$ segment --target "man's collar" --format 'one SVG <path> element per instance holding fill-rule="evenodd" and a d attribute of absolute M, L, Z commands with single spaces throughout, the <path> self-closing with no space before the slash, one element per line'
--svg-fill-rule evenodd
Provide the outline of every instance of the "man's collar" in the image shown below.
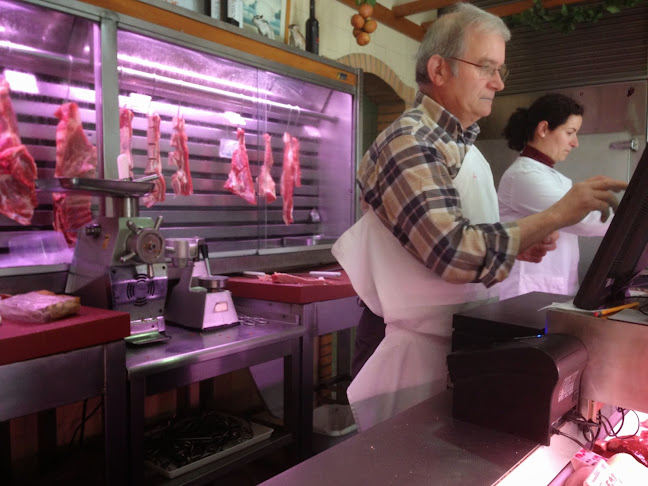
<path fill-rule="evenodd" d="M 478 136 L 480 129 L 477 122 L 464 129 L 456 117 L 430 97 L 420 91 L 416 94 L 415 103 L 415 107 L 420 106 L 424 111 L 428 113 L 431 118 L 441 126 L 456 140 L 463 137 L 468 144 L 472 144 Z"/>

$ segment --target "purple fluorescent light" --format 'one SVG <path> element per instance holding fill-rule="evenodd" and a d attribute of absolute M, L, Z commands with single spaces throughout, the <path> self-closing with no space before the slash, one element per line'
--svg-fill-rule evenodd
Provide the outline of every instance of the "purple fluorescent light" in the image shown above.
<path fill-rule="evenodd" d="M 168 77 L 124 67 L 119 67 L 118 71 L 138 77 L 155 81 L 160 81 L 168 84 L 191 89 L 243 100 L 250 101 L 291 110 L 301 111 L 301 107 L 294 105 L 286 104 L 242 94 L 234 93 L 217 88 L 213 88 Z"/>
<path fill-rule="evenodd" d="M 10 86 L 12 91 L 34 94 L 39 94 L 36 78 L 33 74 L 9 70 L 5 69 L 3 74 Z"/>
<path fill-rule="evenodd" d="M 231 112 L 220 113 L 191 107 L 186 107 L 158 101 L 151 101 L 150 96 L 132 93 L 128 96 L 119 95 L 119 107 L 128 108 L 140 113 L 156 113 L 171 116 L 181 114 L 186 117 L 196 119 L 208 119 L 221 118 L 230 123 L 238 125 L 245 126 L 246 122 L 244 118 L 236 113 L 234 119 L 230 114 Z M 149 103 L 144 103 L 147 98 Z"/>
<path fill-rule="evenodd" d="M 0 47 L 3 47 L 11 50 L 15 50 L 23 52 L 39 52 L 39 50 L 38 49 L 11 42 L 12 41 L 2 40 L 4 41 L 0 41 Z"/>
<path fill-rule="evenodd" d="M 259 93 L 270 95 L 273 92 L 267 90 L 261 89 L 247 85 L 202 74 L 180 68 L 168 66 L 163 64 L 132 56 L 125 54 L 118 54 L 118 59 L 127 62 L 151 69 L 156 69 L 164 71 L 174 75 L 178 74 L 229 87 Z"/>
<path fill-rule="evenodd" d="M 307 135 L 308 135 L 313 138 L 320 138 L 321 136 L 320 130 L 318 128 L 311 126 L 304 126 L 303 128 Z"/>
<path fill-rule="evenodd" d="M 239 114 L 234 112 L 229 111 L 225 111 L 223 115 L 230 123 L 234 125 L 245 126 L 246 122 L 244 118 Z"/>

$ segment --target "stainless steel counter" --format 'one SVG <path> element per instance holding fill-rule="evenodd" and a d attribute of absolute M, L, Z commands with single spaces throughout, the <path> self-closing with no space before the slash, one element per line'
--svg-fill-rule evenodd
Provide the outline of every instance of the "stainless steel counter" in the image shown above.
<path fill-rule="evenodd" d="M 138 486 L 144 485 L 144 404 L 146 396 L 174 389 L 240 369 L 280 358 L 284 359 L 284 397 L 287 411 L 284 422 L 287 431 L 275 431 L 270 438 L 216 462 L 207 465 L 181 476 L 183 484 L 204 484 L 234 465 L 248 461 L 264 453 L 264 449 L 294 443 L 298 451 L 305 441 L 304 415 L 301 406 L 303 385 L 302 360 L 312 361 L 312 347 L 302 351 L 302 339 L 305 333 L 304 327 L 278 320 L 268 320 L 267 323 L 253 326 L 241 325 L 224 329 L 200 332 L 169 325 L 166 330 L 171 339 L 162 343 L 127 349 L 126 360 L 129 382 L 131 453 L 130 484 Z"/>
<path fill-rule="evenodd" d="M 539 446 L 535 442 L 454 420 L 451 416 L 451 392 L 447 391 L 416 406 L 303 462 L 265 482 L 262 486 L 327 486 L 333 484 L 337 486 L 353 485 L 464 486 L 489 486 L 495 483 Z"/>

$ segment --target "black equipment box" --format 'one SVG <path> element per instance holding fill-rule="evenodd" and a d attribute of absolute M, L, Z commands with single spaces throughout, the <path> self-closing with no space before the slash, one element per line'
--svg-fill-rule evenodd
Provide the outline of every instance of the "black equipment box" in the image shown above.
<path fill-rule="evenodd" d="M 539 336 L 520 338 L 478 350 L 461 350 L 451 353 L 447 359 L 450 377 L 453 385 L 453 418 L 511 433 L 549 446 L 552 426 L 567 412 L 578 405 L 581 378 L 588 359 L 586 348 L 578 338 L 561 334 L 546 334 Z"/>

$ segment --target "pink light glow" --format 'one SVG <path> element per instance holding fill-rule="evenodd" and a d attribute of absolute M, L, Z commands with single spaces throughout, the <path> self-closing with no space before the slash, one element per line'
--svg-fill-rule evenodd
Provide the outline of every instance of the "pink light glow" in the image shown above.
<path fill-rule="evenodd" d="M 161 70 L 174 75 L 181 75 L 194 78 L 229 87 L 248 91 L 252 91 L 261 94 L 272 94 L 272 92 L 270 91 L 231 81 L 221 79 L 180 68 L 170 66 L 125 54 L 118 54 L 118 59 L 127 62 L 148 68 Z"/>
<path fill-rule="evenodd" d="M 130 68 L 123 67 L 119 67 L 118 70 L 123 73 L 133 75 L 142 78 L 165 83 L 183 88 L 187 88 L 237 99 L 259 103 L 291 110 L 300 111 L 301 109 L 299 106 L 281 103 L 244 94 L 234 93 L 224 90 L 201 85 L 151 73 L 145 72 Z"/>
<path fill-rule="evenodd" d="M 39 94 L 36 78 L 33 74 L 9 70 L 5 69 L 3 74 L 10 86 L 12 91 L 34 94 Z"/>

